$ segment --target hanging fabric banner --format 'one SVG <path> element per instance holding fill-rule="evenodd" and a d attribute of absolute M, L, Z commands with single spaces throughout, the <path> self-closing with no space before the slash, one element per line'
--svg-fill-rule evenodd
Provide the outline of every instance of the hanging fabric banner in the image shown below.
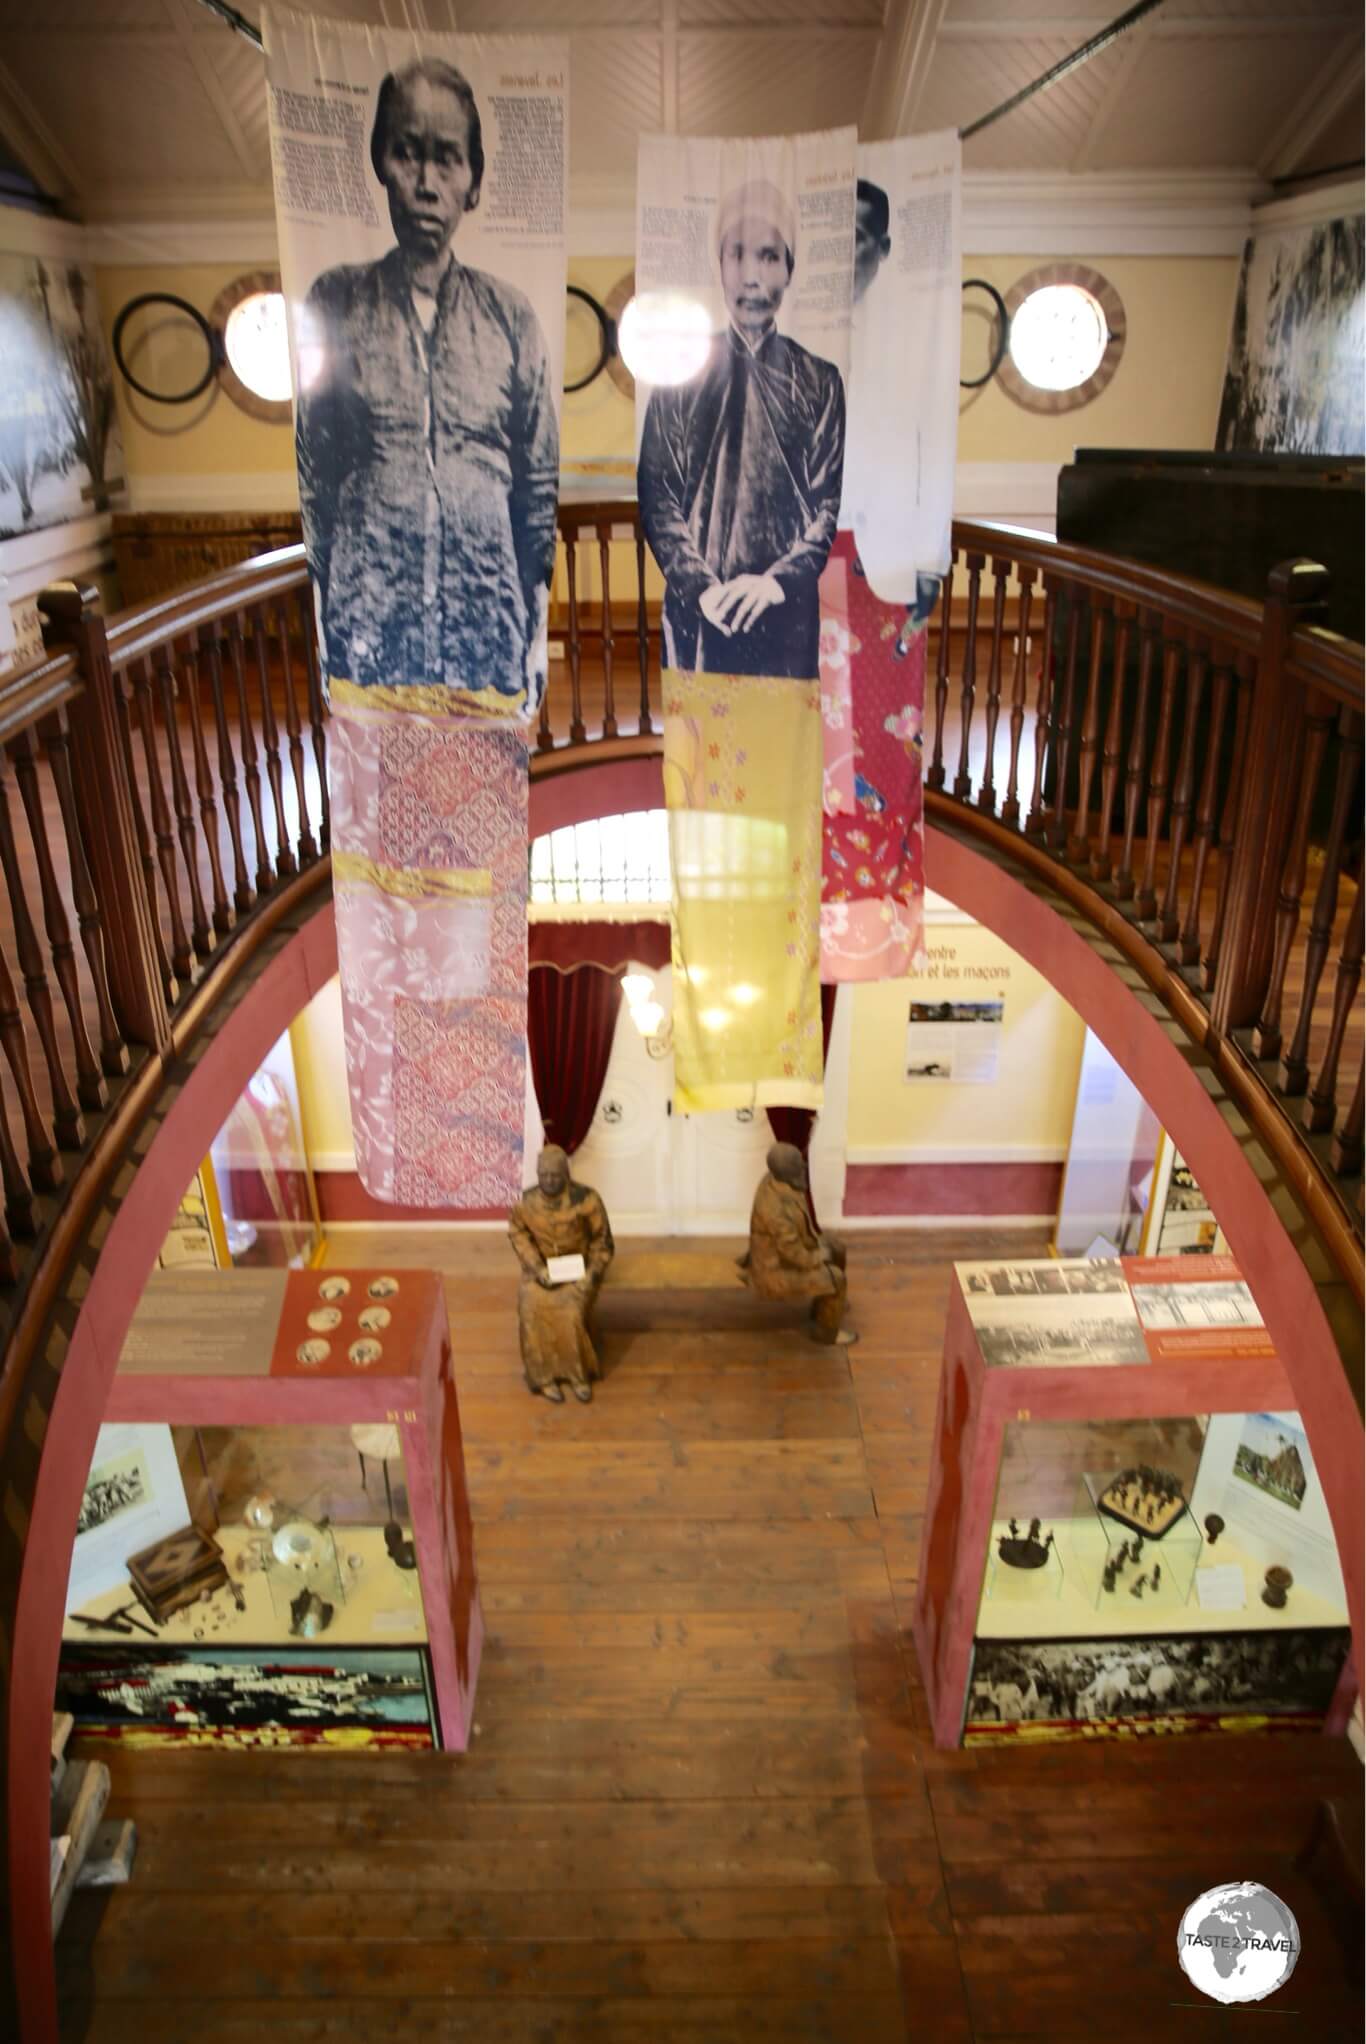
<path fill-rule="evenodd" d="M 558 39 L 457 36 L 354 26 L 268 7 L 263 18 L 281 267 L 293 358 L 300 499 L 332 722 L 329 761 L 332 851 L 351 1104 L 359 1175 L 374 1197 L 408 1204 L 472 1207 L 508 1205 L 520 1194 L 525 1075 L 527 730 L 545 691 L 549 592 L 554 560 L 566 277 L 567 43 Z"/>
<path fill-rule="evenodd" d="M 855 132 L 847 129 L 772 140 L 642 139 L 638 163 L 635 353 L 640 519 L 664 578 L 665 783 L 674 877 L 675 1098 L 684 1111 L 759 1105 L 820 1106 L 822 1087 L 819 979 L 820 739 L 820 582 L 835 534 L 842 487 L 853 245 Z"/>
<path fill-rule="evenodd" d="M 961 145 L 952 131 L 859 146 L 847 452 L 839 537 L 821 584 L 821 666 L 825 772 L 820 974 L 826 982 L 901 977 L 922 964 L 924 875 L 922 743 L 928 625 L 949 562 L 957 432 L 961 313 Z"/>

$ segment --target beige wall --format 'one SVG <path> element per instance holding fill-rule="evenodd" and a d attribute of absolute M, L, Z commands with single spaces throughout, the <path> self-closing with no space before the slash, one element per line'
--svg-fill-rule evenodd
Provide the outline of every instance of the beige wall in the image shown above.
<path fill-rule="evenodd" d="M 928 971 L 905 980 L 858 986 L 854 990 L 850 1065 L 847 1148 L 850 1162 L 948 1161 L 1005 1161 L 1064 1156 L 1068 1144 L 1085 1024 L 1047 981 L 988 929 L 972 923 L 933 924 L 928 931 Z M 995 1083 L 967 1084 L 936 1080 L 907 1081 L 904 1074 L 909 1002 L 998 999 L 1004 1002 L 999 1069 Z"/>
<path fill-rule="evenodd" d="M 1224 369 L 1238 263 L 1236 258 L 1127 257 L 1095 259 L 1123 298 L 1129 327 L 1125 355 L 1110 389 L 1081 410 L 1050 418 L 1025 412 L 993 382 L 979 393 L 963 394 L 958 460 L 971 463 L 1064 462 L 1077 444 L 1200 448 L 1212 445 Z M 287 426 L 263 426 L 239 410 L 219 389 L 184 409 L 156 406 L 131 394 L 119 379 L 119 404 L 130 478 L 173 492 L 177 483 L 191 478 L 260 476 L 276 493 L 266 510 L 294 500 L 292 436 Z M 605 374 L 586 390 L 565 399 L 561 448 L 566 463 L 589 459 L 631 460 L 634 444 L 632 406 Z M 139 293 L 160 290 L 180 295 L 207 314 L 221 288 L 248 267 L 244 263 L 156 268 L 105 267 L 97 275 L 107 329 L 123 304 Z M 574 260 L 568 274 L 601 300 L 630 268 L 629 256 Z M 968 254 L 963 273 L 985 277 L 1003 290 L 1048 256 L 986 257 Z M 160 344 L 157 372 L 173 376 L 192 359 L 169 329 Z"/>

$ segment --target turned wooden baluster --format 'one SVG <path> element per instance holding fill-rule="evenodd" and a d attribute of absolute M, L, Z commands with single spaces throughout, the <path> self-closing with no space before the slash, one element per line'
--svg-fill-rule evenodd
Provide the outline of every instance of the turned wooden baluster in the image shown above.
<path fill-rule="evenodd" d="M 1235 728 L 1230 772 L 1221 813 L 1217 842 L 1218 872 L 1214 918 L 1202 969 L 1202 983 L 1207 992 L 1213 988 L 1223 939 L 1228 900 L 1230 871 L 1241 796 L 1252 689 L 1252 662 L 1248 656 L 1240 654 L 1234 660 L 1235 694 Z"/>
<path fill-rule="evenodd" d="M 947 699 L 955 557 L 952 553 L 943 584 L 939 625 L 934 704 L 934 726 L 931 764 L 926 779 L 926 787 L 932 790 L 942 790 L 945 780 L 943 741 Z"/>
<path fill-rule="evenodd" d="M 604 707 L 602 735 L 605 739 L 617 736 L 614 693 L 614 656 L 615 642 L 610 589 L 610 552 L 611 530 L 610 522 L 597 526 L 602 587 L 602 654 L 604 677 Z"/>
<path fill-rule="evenodd" d="M 1018 796 L 1018 769 L 1027 698 L 1029 635 L 1033 589 L 1037 570 L 1023 565 L 1015 572 L 1020 593 L 1009 725 L 1010 738 L 1006 798 L 1001 810 L 1002 822 L 1018 824 L 1021 812 Z"/>
<path fill-rule="evenodd" d="M 978 807 L 987 813 L 994 813 L 996 806 L 994 775 L 994 755 L 1000 708 L 1006 590 L 1011 568 L 1009 560 L 993 559 L 994 593 L 985 718 L 985 761 L 982 785 L 978 797 Z"/>
<path fill-rule="evenodd" d="M 283 797 L 283 775 L 278 740 L 278 730 L 271 688 L 268 638 L 263 607 L 256 605 L 251 607 L 252 639 L 255 662 L 260 689 L 262 740 L 276 826 L 276 873 L 281 878 L 292 877 L 298 869 L 294 853 L 289 844 Z"/>
<path fill-rule="evenodd" d="M 586 736 L 582 707 L 582 649 L 580 625 L 576 548 L 576 541 L 572 532 L 566 531 L 564 535 L 568 605 L 567 656 L 570 670 L 571 694 L 570 744 L 582 744 Z"/>
<path fill-rule="evenodd" d="M 321 851 L 326 852 L 330 845 L 330 803 L 327 770 L 325 719 L 314 612 L 309 588 L 303 588 L 295 593 L 301 639 L 305 655 L 307 693 L 311 739 L 320 793 L 321 818 L 318 842 Z"/>
<path fill-rule="evenodd" d="M 1091 861 L 1091 874 L 1099 881 L 1109 880 L 1112 873 L 1111 843 L 1114 808 L 1123 756 L 1122 717 L 1127 679 L 1127 663 L 1136 607 L 1124 601 L 1117 601 L 1114 607 L 1114 625 L 1111 676 L 1111 695 L 1101 758 L 1101 788 L 1099 830 Z"/>
<path fill-rule="evenodd" d="M 233 928 L 233 917 L 227 896 L 221 862 L 218 813 L 213 778 L 203 731 L 200 696 L 200 634 L 190 634 L 188 645 L 188 660 L 183 670 L 187 683 L 185 693 L 189 707 L 196 790 L 201 824 L 210 863 L 213 929 L 219 936 L 227 934 Z"/>
<path fill-rule="evenodd" d="M 1299 925 L 1307 867 L 1308 841 L 1314 800 L 1334 714 L 1332 700 L 1319 691 L 1310 690 L 1299 725 L 1301 741 L 1292 748 L 1291 783 L 1297 791 L 1293 824 L 1282 868 L 1276 906 L 1274 938 L 1269 982 L 1253 1034 L 1253 1049 L 1259 1058 L 1276 1058 L 1281 1050 L 1284 985 L 1291 951 Z"/>
<path fill-rule="evenodd" d="M 1097 594 L 1091 600 L 1090 639 L 1088 653 L 1087 683 L 1083 709 L 1078 777 L 1078 796 L 1072 832 L 1066 843 L 1066 856 L 1070 862 L 1081 863 L 1087 859 L 1090 846 L 1090 821 L 1095 772 L 1100 746 L 1099 711 L 1099 685 L 1103 656 L 1106 619 L 1112 608 L 1108 596 Z M 1107 828 L 1103 824 L 1101 834 L 1102 843 L 1107 837 Z"/>
<path fill-rule="evenodd" d="M 30 728 L 12 741 L 9 749 L 28 825 L 38 871 L 48 945 L 70 1027 L 77 1074 L 77 1097 L 82 1107 L 95 1113 L 107 1104 L 107 1089 L 91 1045 L 84 1020 L 74 946 L 66 910 L 52 860 L 38 774 L 40 755 L 36 734 Z M 81 886 L 73 857 L 72 884 L 74 901 Z"/>
<path fill-rule="evenodd" d="M 0 1093 L 0 1181 L 3 1185 L 5 1218 L 10 1232 L 18 1237 L 32 1237 L 36 1232 L 32 1193 L 15 1148 L 7 1107 Z"/>
<path fill-rule="evenodd" d="M 103 1073 L 117 1077 L 129 1071 L 130 1055 L 115 1014 L 107 967 L 103 919 L 90 870 L 73 777 L 67 714 L 63 708 L 41 726 L 63 823 L 67 846 L 72 898 L 96 1001 L 100 1033 L 100 1063 Z"/>
<path fill-rule="evenodd" d="M 1223 750 L 1227 705 L 1232 682 L 1232 673 L 1227 654 L 1216 661 L 1210 723 L 1206 744 L 1206 754 L 1195 818 L 1193 838 L 1193 869 L 1186 913 L 1178 944 L 1178 958 L 1182 964 L 1194 964 L 1200 960 L 1200 920 L 1207 865 L 1214 838 L 1218 804 L 1219 771 Z"/>
<path fill-rule="evenodd" d="M 1362 725 L 1360 715 L 1344 707 L 1338 718 L 1337 766 L 1332 812 L 1305 950 L 1303 991 L 1295 1032 L 1280 1065 L 1280 1092 L 1293 1096 L 1305 1093 L 1309 1077 L 1308 1054 L 1315 1003 L 1337 912 L 1343 844 L 1352 798 L 1359 784 L 1362 758 Z"/>
<path fill-rule="evenodd" d="M 1176 683 L 1182 661 L 1183 648 L 1179 641 L 1166 636 L 1164 645 L 1158 721 L 1147 803 L 1147 834 L 1142 881 L 1135 898 L 1135 911 L 1141 921 L 1151 921 L 1157 916 L 1156 867 L 1170 784 L 1171 737 Z"/>
<path fill-rule="evenodd" d="M 59 1148 L 76 1151 L 84 1145 L 85 1133 L 78 1103 L 72 1093 L 57 1040 L 54 1011 L 42 951 L 29 908 L 12 825 L 7 774 L 4 770 L 5 753 L 0 749 L 0 859 L 10 900 L 16 953 L 27 997 L 48 1071 L 53 1109 L 53 1121 Z"/>
<path fill-rule="evenodd" d="M 317 845 L 311 829 L 308 810 L 301 722 L 297 700 L 290 640 L 289 606 L 280 602 L 274 612 L 281 653 L 288 748 L 298 816 L 297 848 L 300 864 L 308 864 L 317 859 Z"/>
<path fill-rule="evenodd" d="M 649 696 L 649 668 L 650 664 L 646 588 L 645 544 L 643 534 L 637 525 L 635 540 L 637 579 L 637 638 L 640 681 L 640 713 L 638 731 L 640 735 L 649 735 L 653 732 Z"/>
<path fill-rule="evenodd" d="M 177 712 L 178 685 L 172 664 L 172 646 L 162 645 L 153 653 L 152 664 L 162 708 L 162 718 L 171 773 L 172 798 L 182 856 L 189 881 L 191 904 L 191 927 L 194 949 L 202 960 L 213 954 L 214 942 L 200 884 L 194 816 L 180 742 Z"/>
<path fill-rule="evenodd" d="M 1354 1007 L 1361 980 L 1363 949 L 1363 893 L 1358 881 L 1338 963 L 1332 1015 L 1324 1056 L 1303 1109 L 1303 1124 L 1308 1132 L 1319 1133 L 1332 1127 L 1337 1108 L 1338 1071 L 1346 1029 Z"/>
<path fill-rule="evenodd" d="M 1334 1171 L 1345 1177 L 1358 1175 L 1363 1170 L 1363 1103 L 1366 1092 L 1366 1064 L 1359 1064 L 1356 1082 L 1351 1100 L 1341 1119 L 1330 1147 L 1330 1158 Z"/>
<path fill-rule="evenodd" d="M 1045 604 L 1034 727 L 1034 765 L 1031 799 L 1025 826 L 1028 835 L 1045 836 L 1047 822 L 1047 813 L 1044 797 L 1045 773 L 1052 726 L 1053 670 L 1053 645 L 1056 625 L 1058 582 L 1046 572 L 1043 577 Z"/>
<path fill-rule="evenodd" d="M 1129 757 L 1125 772 L 1125 815 L 1123 844 L 1119 869 L 1114 879 L 1116 898 L 1121 901 L 1131 900 L 1136 889 L 1133 862 L 1137 822 L 1147 765 L 1147 726 L 1153 667 L 1160 638 L 1161 622 L 1159 614 L 1149 610 L 1141 613 L 1139 680 Z"/>
<path fill-rule="evenodd" d="M 28 1154 L 27 1179 L 34 1189 L 44 1192 L 55 1191 L 63 1180 L 62 1166 L 40 1112 L 30 1071 L 27 1044 L 10 966 L 4 951 L 0 946 L 0 1044 L 12 1074 L 24 1124 Z M 12 1207 L 8 1179 L 6 1184 L 9 1224 L 16 1233 L 28 1231 L 22 1226 L 24 1183 L 20 1172 L 14 1186 Z"/>
<path fill-rule="evenodd" d="M 1048 842 L 1059 849 L 1065 845 L 1067 834 L 1065 817 L 1066 789 L 1074 740 L 1077 665 L 1082 615 L 1090 600 L 1078 586 L 1068 587 L 1068 613 L 1067 644 L 1062 688 L 1055 688 L 1050 736 L 1050 750 L 1057 778 L 1053 801 L 1053 815 L 1045 833 Z"/>
<path fill-rule="evenodd" d="M 178 983 L 162 930 L 158 902 L 157 864 L 135 767 L 132 733 L 135 693 L 127 673 L 114 675 L 113 684 L 119 740 L 140 862 L 143 873 L 154 951 L 168 1007 L 174 1005 L 178 992 Z"/>
<path fill-rule="evenodd" d="M 140 659 L 130 676 L 146 771 L 151 810 L 151 826 L 171 923 L 171 962 L 175 975 L 188 981 L 193 969 L 191 949 L 184 923 L 178 889 L 175 839 L 161 771 L 150 672 L 146 658 Z"/>
<path fill-rule="evenodd" d="M 961 681 L 961 727 L 959 761 L 953 788 L 955 797 L 965 798 L 971 794 L 971 774 L 969 768 L 969 755 L 976 680 L 977 623 L 980 600 L 981 575 L 986 563 L 986 555 L 969 551 L 964 555 L 969 577 L 968 614 Z"/>
<path fill-rule="evenodd" d="M 238 710 L 238 721 L 244 785 L 252 818 L 256 848 L 256 888 L 258 893 L 267 892 L 273 886 L 274 878 L 264 827 L 261 782 L 257 764 L 258 753 L 253 725 L 248 706 L 245 670 L 245 633 L 242 614 L 238 611 L 229 619 L 227 627 Z"/>
<path fill-rule="evenodd" d="M 1186 711 L 1179 764 L 1171 802 L 1169 837 L 1169 866 L 1165 892 L 1159 920 L 1159 939 L 1164 942 L 1174 942 L 1180 929 L 1180 865 L 1194 802 L 1196 759 L 1196 734 L 1208 671 L 1208 650 L 1203 644 L 1195 643 L 1187 664 Z"/>
<path fill-rule="evenodd" d="M 0 1224 L 0 1282 L 11 1284 L 16 1283 L 19 1273 L 19 1264 L 9 1235 L 3 1224 Z"/>
<path fill-rule="evenodd" d="M 200 644 L 207 654 L 216 733 L 219 780 L 228 827 L 234 874 L 233 901 L 238 914 L 244 914 L 252 907 L 255 897 L 249 878 L 241 829 L 241 808 L 235 760 L 228 721 L 222 669 L 222 650 L 218 627 L 212 624 L 202 629 Z"/>

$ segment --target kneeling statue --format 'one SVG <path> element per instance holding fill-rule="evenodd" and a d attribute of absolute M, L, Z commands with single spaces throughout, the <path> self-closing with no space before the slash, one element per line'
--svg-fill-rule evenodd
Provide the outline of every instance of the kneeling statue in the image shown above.
<path fill-rule="evenodd" d="M 596 1190 L 573 1182 L 565 1150 L 553 1145 L 542 1148 L 537 1161 L 537 1184 L 526 1190 L 509 1217 L 509 1236 L 522 1270 L 518 1293 L 518 1318 L 521 1352 L 528 1388 L 554 1402 L 563 1403 L 562 1383 L 568 1383 L 580 1402 L 592 1401 L 591 1381 L 602 1374 L 588 1330 L 588 1317 L 615 1251 L 606 1208 Z M 548 1274 L 547 1259 L 578 1254 L 584 1259 L 584 1276 L 559 1284 Z"/>
<path fill-rule="evenodd" d="M 828 1345 L 852 1345 L 858 1336 L 841 1325 L 847 1299 L 846 1250 L 840 1241 L 817 1230 L 805 1205 L 806 1169 L 802 1154 L 793 1144 L 776 1143 L 767 1151 L 767 1174 L 759 1186 L 752 1206 L 749 1253 L 741 1262 L 746 1280 L 759 1297 L 786 1300 L 811 1298 L 810 1338 Z"/>

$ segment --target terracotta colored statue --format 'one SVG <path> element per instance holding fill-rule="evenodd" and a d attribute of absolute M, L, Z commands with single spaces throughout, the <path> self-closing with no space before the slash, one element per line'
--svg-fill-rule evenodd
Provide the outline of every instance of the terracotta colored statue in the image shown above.
<path fill-rule="evenodd" d="M 510 1214 L 508 1235 L 523 1272 L 518 1291 L 518 1321 L 522 1359 L 529 1389 L 556 1403 L 563 1402 L 562 1384 L 567 1382 L 580 1402 L 592 1401 L 591 1381 L 602 1374 L 587 1326 L 591 1310 L 615 1249 L 606 1207 L 595 1190 L 572 1181 L 567 1154 L 557 1146 L 546 1146 L 537 1159 L 537 1184 L 527 1189 Z M 576 1280 L 556 1284 L 548 1273 L 547 1258 L 582 1255 L 585 1275 Z"/>
<path fill-rule="evenodd" d="M 793 1145 L 777 1142 L 767 1153 L 768 1172 L 757 1190 L 752 1209 L 749 1253 L 741 1262 L 747 1281 L 759 1297 L 784 1300 L 811 1298 L 811 1338 L 825 1344 L 849 1345 L 858 1339 L 854 1331 L 840 1327 L 847 1299 L 846 1252 L 843 1243 L 816 1230 L 805 1202 L 806 1168 L 801 1152 Z"/>

